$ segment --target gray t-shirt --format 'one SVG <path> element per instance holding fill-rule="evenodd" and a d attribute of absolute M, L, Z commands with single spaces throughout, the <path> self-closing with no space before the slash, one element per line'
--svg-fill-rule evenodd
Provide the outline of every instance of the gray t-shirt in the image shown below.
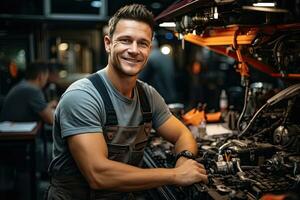
<path fill-rule="evenodd" d="M 102 99 L 98 91 L 88 79 L 84 78 L 72 84 L 62 96 L 55 112 L 55 119 L 53 131 L 54 148 L 53 149 L 53 159 L 49 166 L 49 170 L 52 175 L 77 175 L 80 173 L 69 151 L 66 139 L 69 136 L 86 133 L 102 133 L 106 120 L 105 107 Z M 142 120 L 142 113 L 140 107 L 140 101 L 138 95 L 138 91 L 136 87 L 134 89 L 134 97 L 130 99 L 121 94 L 112 84 L 108 78 L 105 70 L 101 70 L 97 72 L 104 81 L 106 87 L 117 115 L 118 122 L 120 126 L 138 126 Z M 169 110 L 163 99 L 154 88 L 143 82 L 141 82 L 147 96 L 153 115 L 152 121 L 154 130 L 156 129 L 166 121 L 171 115 Z"/>
<path fill-rule="evenodd" d="M 42 111 L 46 108 L 47 104 L 43 93 L 41 89 L 33 85 L 26 81 L 22 81 L 14 87 L 10 91 L 5 98 L 1 114 L 1 121 L 9 121 L 22 122 L 37 121 L 41 120 L 41 119 L 38 113 Z"/>

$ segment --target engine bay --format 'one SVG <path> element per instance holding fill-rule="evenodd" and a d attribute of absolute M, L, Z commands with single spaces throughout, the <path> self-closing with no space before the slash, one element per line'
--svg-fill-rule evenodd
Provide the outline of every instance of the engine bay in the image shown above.
<path fill-rule="evenodd" d="M 246 114 L 241 117 L 240 130 L 233 131 L 231 134 L 227 134 L 220 136 L 206 136 L 197 138 L 198 150 L 198 155 L 196 160 L 204 165 L 207 171 L 209 179 L 209 184 L 198 183 L 188 187 L 163 186 L 160 193 L 164 199 L 263 199 L 267 194 L 282 195 L 291 199 L 300 199 L 298 194 L 300 179 L 300 119 L 298 115 L 300 108 L 300 84 L 295 84 L 281 91 L 266 101 L 264 105 L 255 109 L 255 112 Z M 174 167 L 175 155 L 173 145 L 160 138 L 154 133 L 151 141 L 146 149 L 144 160 L 147 167 L 165 167 L 169 168 Z"/>

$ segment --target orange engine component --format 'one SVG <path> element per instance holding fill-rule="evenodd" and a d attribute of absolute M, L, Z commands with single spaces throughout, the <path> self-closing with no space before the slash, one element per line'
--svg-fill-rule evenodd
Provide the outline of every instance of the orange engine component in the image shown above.
<path fill-rule="evenodd" d="M 185 124 L 188 125 L 192 125 L 196 126 L 200 124 L 203 120 L 206 120 L 208 122 L 219 122 L 221 118 L 221 112 L 209 113 L 205 113 L 202 109 L 202 111 L 197 110 L 199 109 L 194 108 L 182 116 L 182 118 Z"/>

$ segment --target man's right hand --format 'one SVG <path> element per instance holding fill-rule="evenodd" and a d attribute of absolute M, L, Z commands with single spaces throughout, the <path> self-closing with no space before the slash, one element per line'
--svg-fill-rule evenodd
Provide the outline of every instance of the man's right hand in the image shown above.
<path fill-rule="evenodd" d="M 208 183 L 208 178 L 204 166 L 196 161 L 191 159 L 187 159 L 189 160 L 184 161 L 181 165 L 175 168 L 174 167 L 175 173 L 175 184 L 178 185 L 182 186 L 186 186 L 190 185 L 194 183 L 201 182 Z"/>
<path fill-rule="evenodd" d="M 57 100 L 53 100 L 49 102 L 48 101 L 48 106 L 51 108 L 55 109 L 58 103 L 58 101 Z"/>

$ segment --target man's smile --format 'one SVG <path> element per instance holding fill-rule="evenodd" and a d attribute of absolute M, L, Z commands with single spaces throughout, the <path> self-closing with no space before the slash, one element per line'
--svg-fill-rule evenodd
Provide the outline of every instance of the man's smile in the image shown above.
<path fill-rule="evenodd" d="M 140 59 L 134 58 L 125 57 L 121 57 L 121 59 L 127 61 L 125 62 L 134 63 L 139 63 L 142 61 Z"/>

